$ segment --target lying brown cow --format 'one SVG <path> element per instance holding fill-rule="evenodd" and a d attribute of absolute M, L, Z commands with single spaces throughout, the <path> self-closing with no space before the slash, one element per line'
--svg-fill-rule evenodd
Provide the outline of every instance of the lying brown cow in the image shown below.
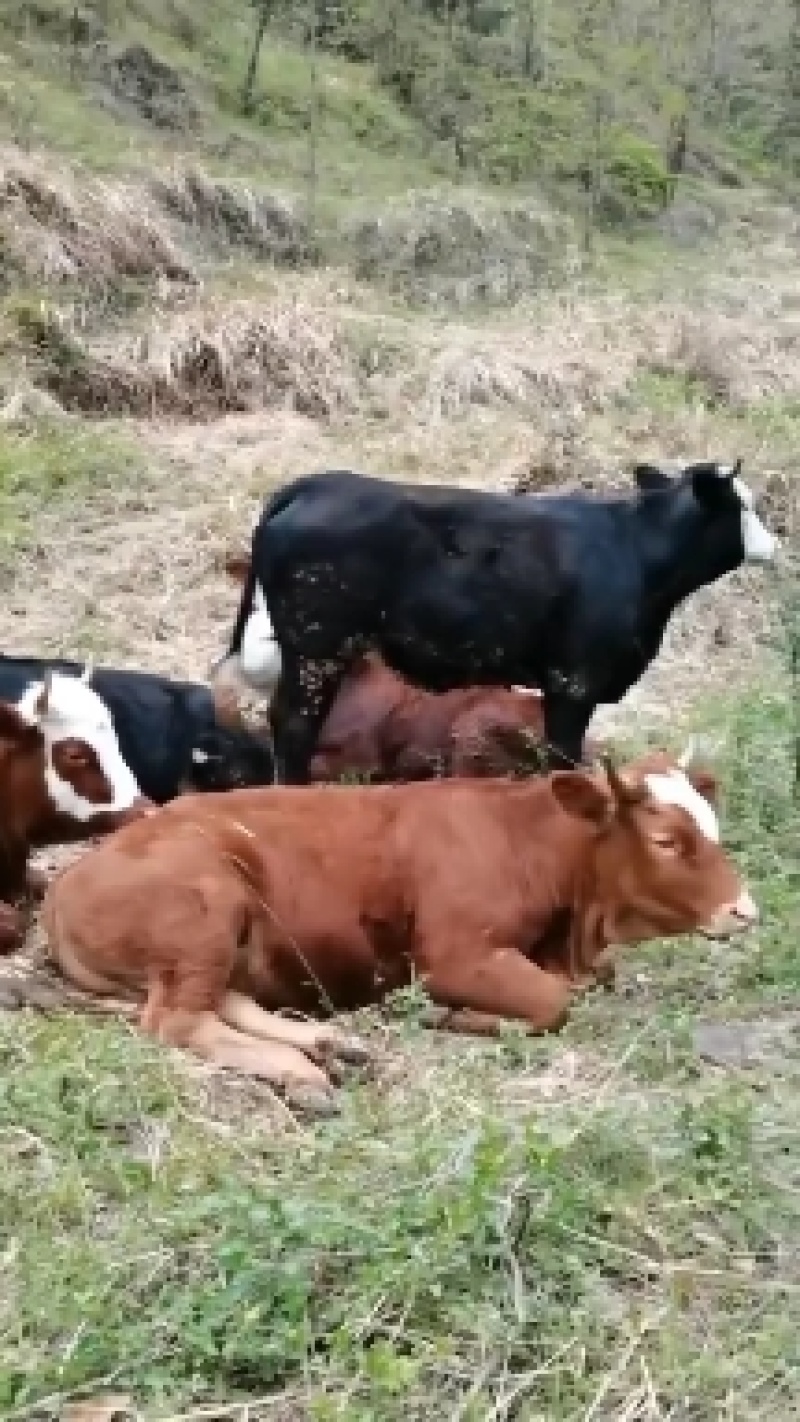
<path fill-rule="evenodd" d="M 457 689 L 437 694 L 413 686 L 373 655 L 362 658 L 347 675 L 321 731 L 310 769 L 311 781 L 330 781 L 355 772 L 377 781 L 414 781 L 443 775 L 476 777 L 508 774 L 537 766 L 544 729 L 541 693 L 537 690 L 476 687 Z"/>
<path fill-rule="evenodd" d="M 612 949 L 656 936 L 693 932 L 721 935 L 745 928 L 757 919 L 757 909 L 719 843 L 713 777 L 688 773 L 659 753 L 625 772 L 567 771 L 532 780 L 446 781 L 390 787 L 335 786 L 241 791 L 180 799 L 100 845 L 52 883 L 42 913 L 52 956 L 69 980 L 91 993 L 145 996 L 140 1026 L 159 1039 L 288 1088 L 330 1093 L 330 1081 L 319 1061 L 351 1054 L 353 1045 L 334 1030 L 271 1015 L 277 1010 L 356 1009 L 419 977 L 453 1030 L 492 1030 L 502 1018 L 515 1018 L 537 1032 L 556 1028 L 566 1020 L 572 992 L 606 973 Z"/>
<path fill-rule="evenodd" d="M 108 832 L 140 817 L 150 807 L 122 756 L 108 707 L 88 684 L 89 668 L 83 678 L 55 672 L 39 682 L 32 682 L 16 705 L 0 700 L 0 951 L 11 951 L 22 936 L 24 925 L 15 905 L 29 891 L 42 892 L 42 879 L 28 869 L 31 848 Z"/>

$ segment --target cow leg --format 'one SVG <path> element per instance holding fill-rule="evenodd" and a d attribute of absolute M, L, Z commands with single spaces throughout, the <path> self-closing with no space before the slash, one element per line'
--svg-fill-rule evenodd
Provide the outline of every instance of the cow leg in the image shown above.
<path fill-rule="evenodd" d="M 331 1110 L 332 1103 L 332 1084 L 328 1076 L 301 1051 L 288 1044 L 256 1039 L 232 1028 L 213 1011 L 196 1012 L 174 1010 L 162 1012 L 159 1016 L 157 1029 L 153 1034 L 163 1043 L 183 1048 L 218 1066 L 228 1068 L 245 1075 L 259 1078 L 284 1091 L 288 1099 L 306 1108 Z"/>
<path fill-rule="evenodd" d="M 552 768 L 556 769 L 573 767 L 582 763 L 584 739 L 594 710 L 594 703 L 578 699 L 559 693 L 546 692 L 544 701 L 545 745 Z"/>
<path fill-rule="evenodd" d="M 333 660 L 301 660 L 291 653 L 284 652 L 280 680 L 270 704 L 269 715 L 276 765 L 277 782 L 285 784 L 307 784 L 310 764 L 320 731 L 346 671 L 346 664 Z"/>
<path fill-rule="evenodd" d="M 220 1017 L 230 1026 L 256 1038 L 280 1042 L 293 1046 L 325 1065 L 331 1056 L 357 1064 L 367 1061 L 370 1054 L 365 1044 L 325 1024 L 298 1021 L 267 1012 L 252 999 L 230 989 L 225 995 L 219 1009 Z"/>
<path fill-rule="evenodd" d="M 436 966 L 426 975 L 425 986 L 432 1000 L 440 1006 L 458 1010 L 458 1015 L 466 1025 L 474 1013 L 495 1018 L 521 1021 L 535 1032 L 558 1030 L 566 1021 L 572 996 L 569 984 L 565 979 L 546 972 L 526 959 L 515 950 L 500 949 L 470 960 L 462 946 L 454 944 L 452 952 L 441 966 Z M 484 1023 L 478 1030 L 487 1031 Z M 459 1030 L 471 1030 L 468 1025 Z"/>

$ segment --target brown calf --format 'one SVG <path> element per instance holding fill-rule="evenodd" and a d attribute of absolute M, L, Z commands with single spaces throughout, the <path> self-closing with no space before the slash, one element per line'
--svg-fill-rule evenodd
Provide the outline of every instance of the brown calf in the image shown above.
<path fill-rule="evenodd" d="M 332 1029 L 273 1016 L 280 1009 L 315 1012 L 364 1006 L 419 977 L 453 1029 L 493 1030 L 502 1018 L 515 1018 L 537 1032 L 557 1028 L 567 1017 L 572 992 L 605 974 L 613 949 L 657 936 L 687 933 L 727 934 L 754 922 L 758 911 L 720 845 L 712 779 L 688 775 L 666 756 L 652 756 L 622 774 L 570 770 L 530 780 L 445 780 L 412 786 L 282 788 L 183 798 L 107 840 L 52 882 L 43 913 L 52 956 L 69 979 L 90 993 L 143 996 L 142 1030 L 215 1061 L 288 1087 L 330 1094 L 330 1080 L 320 1064 L 328 1056 L 348 1058 L 353 1046 Z"/>
<path fill-rule="evenodd" d="M 108 832 L 140 817 L 149 807 L 122 756 L 107 706 L 82 678 L 56 673 L 29 687 L 16 705 L 0 701 L 0 950 L 8 951 L 16 945 L 23 931 L 22 918 L 12 904 L 23 897 L 27 889 L 41 890 L 43 884 L 28 872 L 28 861 L 31 848 Z"/>
<path fill-rule="evenodd" d="M 508 774 L 535 767 L 544 730 L 541 693 L 535 690 L 476 687 L 455 689 L 438 694 L 413 686 L 373 655 L 362 658 L 347 674 L 320 734 L 310 768 L 311 781 L 329 781 L 356 772 L 377 781 L 414 781 L 443 775 L 476 777 Z"/>

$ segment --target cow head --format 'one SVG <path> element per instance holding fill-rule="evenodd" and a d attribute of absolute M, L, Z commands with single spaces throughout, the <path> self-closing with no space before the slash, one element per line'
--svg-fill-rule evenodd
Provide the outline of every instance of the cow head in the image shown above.
<path fill-rule="evenodd" d="M 634 468 L 634 481 L 642 494 L 674 492 L 677 496 L 690 494 L 695 509 L 702 518 L 702 538 L 706 553 L 717 553 L 726 567 L 732 569 L 744 562 L 766 563 L 774 560 L 779 546 L 778 541 L 765 525 L 757 512 L 754 494 L 741 477 L 741 459 L 731 466 L 713 462 L 696 463 L 687 466 L 678 478 L 673 478 L 656 466 L 641 463 Z"/>
<path fill-rule="evenodd" d="M 92 671 L 88 666 L 83 677 L 48 672 L 43 681 L 30 686 L 15 706 L 0 702 L 0 741 L 4 745 L 1 775 L 8 786 L 9 801 L 15 800 L 14 810 L 25 823 L 25 835 L 32 845 L 108 832 L 146 812 L 150 807 L 123 758 L 109 710 L 89 684 Z"/>
<path fill-rule="evenodd" d="M 585 909 L 598 927 L 597 948 L 633 943 L 657 937 L 697 932 L 709 937 L 726 937 L 754 925 L 759 913 L 741 878 L 721 846 L 716 807 L 716 782 L 712 774 L 660 753 L 645 758 L 618 772 L 608 763 L 604 773 L 558 772 L 551 779 L 554 795 L 562 809 L 593 826 L 596 832 L 587 859 L 587 878 L 584 887 Z"/>

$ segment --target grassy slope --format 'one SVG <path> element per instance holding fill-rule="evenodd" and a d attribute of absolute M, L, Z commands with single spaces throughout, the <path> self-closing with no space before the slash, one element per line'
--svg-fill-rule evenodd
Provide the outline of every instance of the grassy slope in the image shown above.
<path fill-rule="evenodd" d="M 173 1060 L 116 1025 L 21 1014 L 0 1016 L 4 1090 L 0 1099 L 0 1415 L 59 1415 L 66 1397 L 126 1392 L 149 1416 L 250 1401 L 249 1417 L 375 1419 L 680 1419 L 784 1422 L 800 1403 L 797 1211 L 800 1057 L 789 1011 L 797 1001 L 800 848 L 791 763 L 796 714 L 784 646 L 743 703 L 700 696 L 685 721 L 726 733 L 727 836 L 766 912 L 763 928 L 735 949 L 690 942 L 634 955 L 621 994 L 585 1002 L 558 1041 L 444 1042 L 423 1031 L 414 995 L 363 1024 L 376 1043 L 377 1078 L 348 1090 L 341 1120 L 309 1129 L 294 1124 L 269 1094 Z M 792 475 L 800 417 L 789 395 L 791 364 L 769 345 L 779 316 L 789 341 L 793 307 L 764 311 L 759 235 L 729 259 L 762 346 L 752 352 L 743 326 L 710 328 L 745 393 L 717 405 L 707 399 L 708 353 L 685 352 L 672 370 L 636 369 L 621 392 L 604 384 L 603 349 L 622 351 L 640 319 L 654 340 L 676 299 L 690 303 L 713 278 L 713 256 L 675 271 L 658 242 L 603 248 L 600 273 L 553 311 L 547 301 L 504 317 L 422 320 L 364 290 L 341 301 L 359 335 L 348 337 L 364 365 L 383 358 L 413 377 L 386 411 L 365 402 L 331 430 L 302 434 L 315 459 L 357 453 L 388 472 L 478 478 L 524 451 L 543 407 L 514 396 L 470 397 L 475 364 L 513 391 L 525 361 L 535 374 L 562 327 L 600 354 L 584 380 L 574 347 L 559 352 L 568 398 L 603 395 L 585 410 L 582 440 L 615 460 L 645 439 L 674 453 L 689 444 L 742 445 Z M 192 77 L 204 115 L 192 137 L 171 138 L 99 106 L 36 27 L 8 31 L 2 102 L 19 135 L 103 169 L 150 171 L 190 152 L 214 172 L 291 190 L 302 186 L 309 152 L 298 127 L 306 95 L 305 63 L 291 46 L 267 52 L 260 81 L 273 106 L 246 124 L 232 106 L 248 40 L 238 4 L 109 3 L 104 7 L 114 34 L 141 38 Z M 149 507 L 209 499 L 210 517 L 224 518 L 225 484 L 213 506 L 202 431 L 187 455 L 188 476 L 159 490 L 159 465 L 139 475 L 160 433 L 105 431 L 78 420 L 0 437 L 0 511 L 7 550 L 21 549 L 15 601 L 57 625 L 62 610 L 49 556 L 76 558 L 67 581 L 91 584 L 89 550 L 63 536 L 98 509 L 113 480 Z M 452 177 L 448 159 L 373 81 L 370 69 L 325 56 L 324 195 L 335 210 Z M 691 1046 L 695 1019 L 764 1018 L 760 1059 L 746 1072 L 706 1066 Z M 424 414 L 440 346 L 456 366 L 454 412 L 437 422 Z M 222 297 L 265 290 L 248 257 L 220 273 L 206 255 L 206 273 Z M 265 440 L 274 478 L 310 455 L 265 414 Z M 577 123 L 568 90 L 558 96 L 559 152 Z M 294 285 L 315 311 L 330 299 L 311 277 Z M 124 622 L 107 651 L 134 656 L 134 629 Z M 115 523 L 109 539 L 128 573 L 128 536 Z M 790 631 L 798 613 L 788 578 L 783 599 Z M 188 47 L 179 34 L 190 12 L 196 27 Z M 247 475 L 254 496 L 264 476 L 254 468 Z M 40 529 L 46 557 L 34 560 Z"/>

